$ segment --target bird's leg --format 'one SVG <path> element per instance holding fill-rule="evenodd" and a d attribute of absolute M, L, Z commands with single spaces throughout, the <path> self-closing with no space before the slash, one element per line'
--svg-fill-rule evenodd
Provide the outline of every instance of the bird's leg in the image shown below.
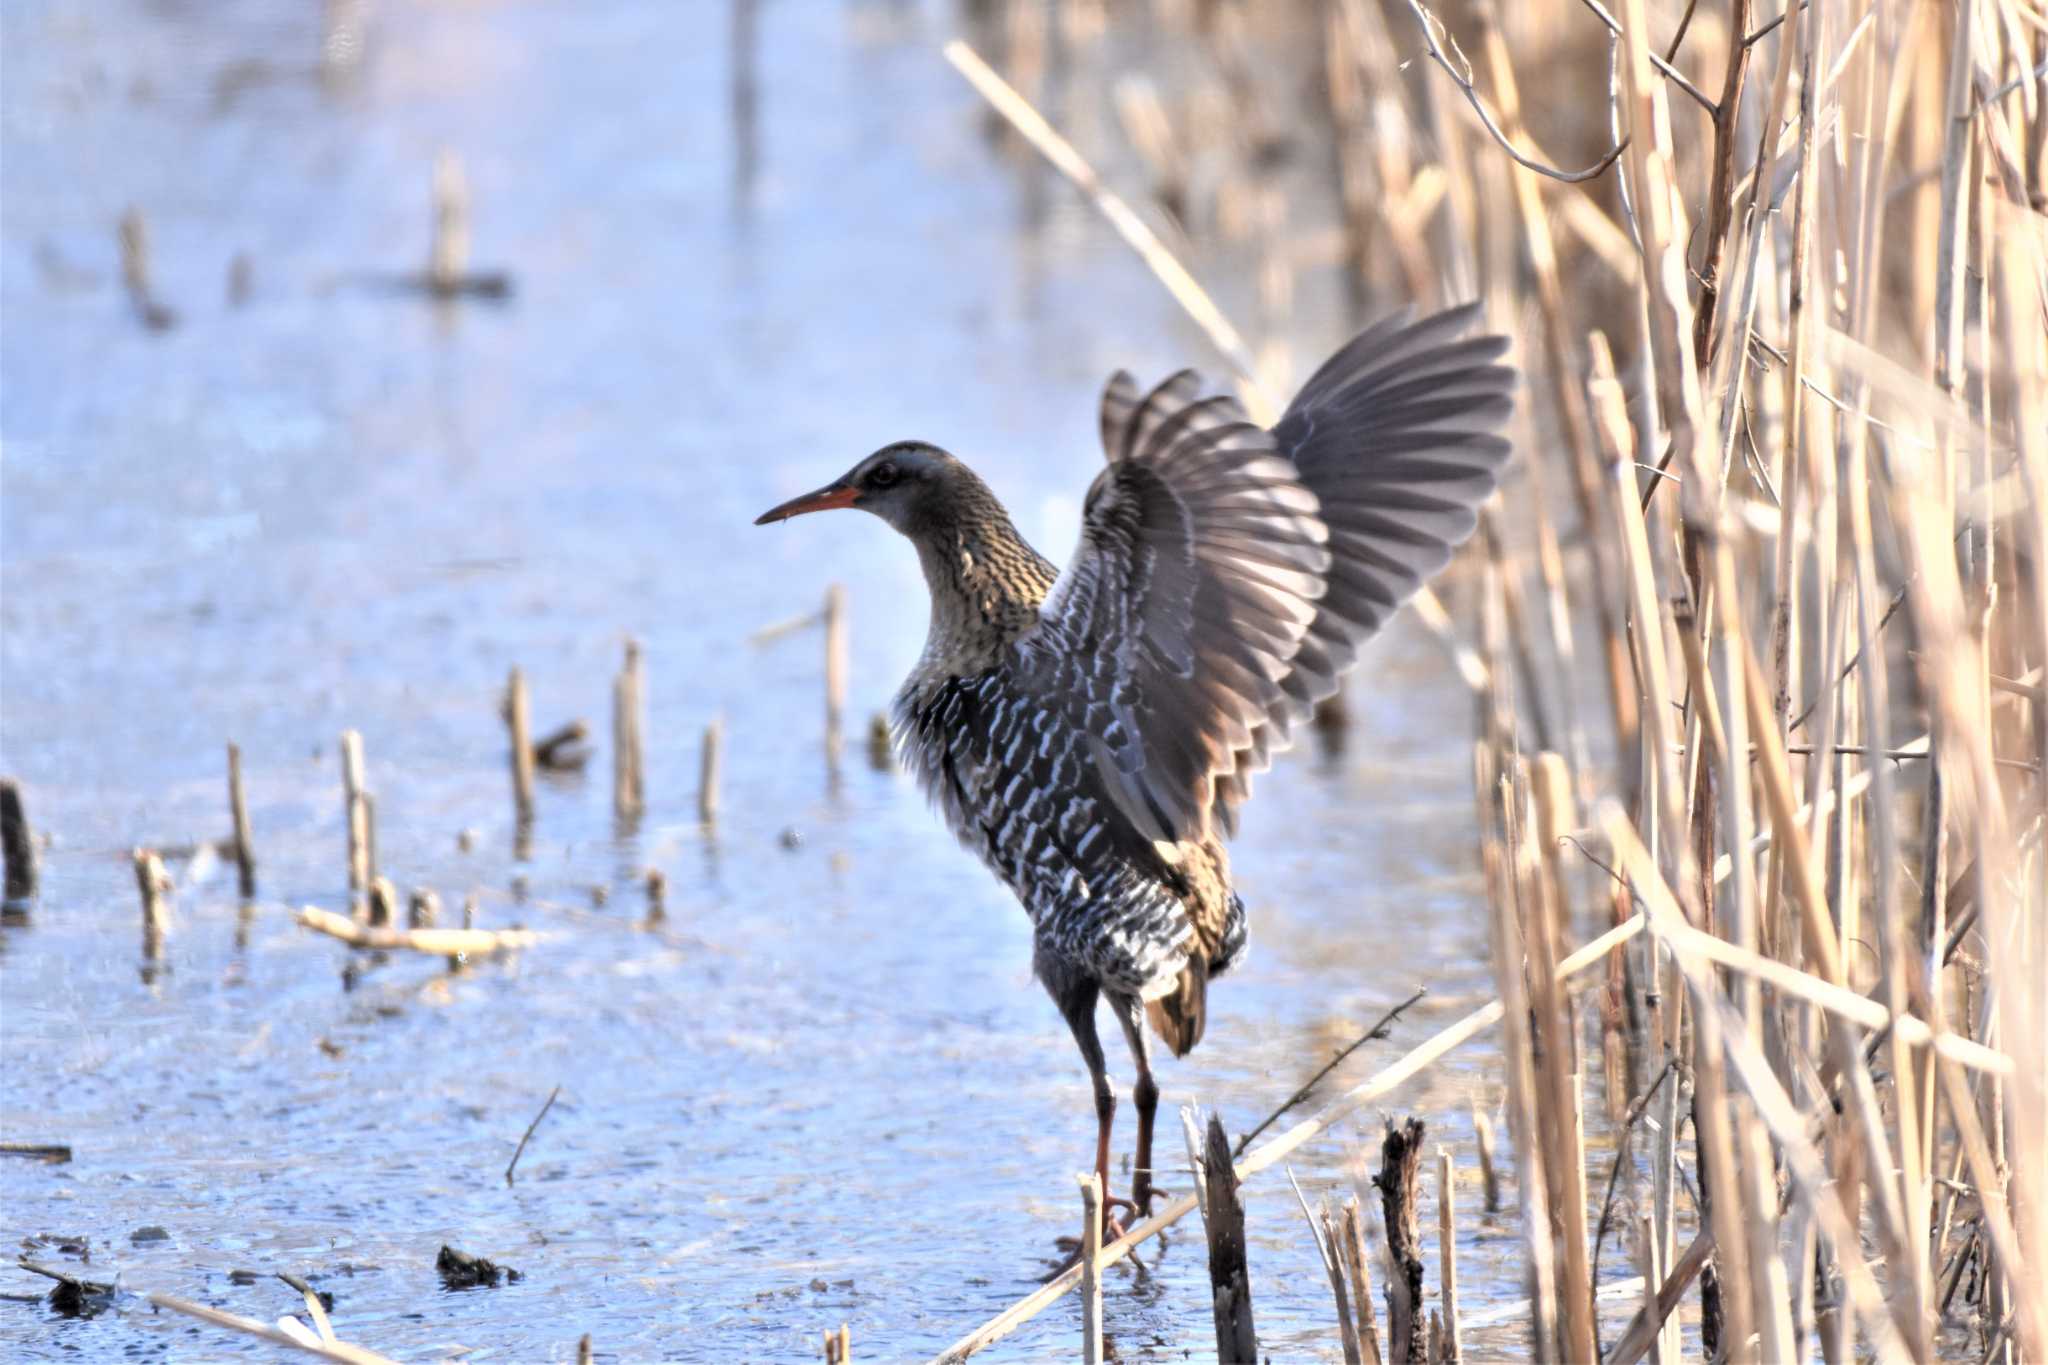
<path fill-rule="evenodd" d="M 1105 1242 L 1121 1236 L 1125 1229 L 1111 1210 L 1116 1207 L 1131 1207 L 1130 1202 L 1109 1194 L 1109 1148 L 1116 1104 L 1095 1022 L 1095 1008 L 1099 992 L 1094 982 L 1077 982 L 1071 989 L 1058 992 L 1055 998 L 1072 1032 L 1090 1074 L 1098 1126 L 1095 1167 L 1103 1193 L 1103 1231 Z"/>
<path fill-rule="evenodd" d="M 1136 998 L 1124 996 L 1111 996 L 1112 1005 L 1123 1028 L 1133 1059 L 1136 1075 L 1133 1090 L 1133 1099 L 1137 1114 L 1137 1145 L 1133 1168 L 1132 1209 L 1134 1218 L 1141 1220 L 1149 1217 L 1153 1186 L 1152 1144 L 1159 1093 L 1149 1062 L 1149 1045 L 1140 1020 L 1141 1006 Z"/>

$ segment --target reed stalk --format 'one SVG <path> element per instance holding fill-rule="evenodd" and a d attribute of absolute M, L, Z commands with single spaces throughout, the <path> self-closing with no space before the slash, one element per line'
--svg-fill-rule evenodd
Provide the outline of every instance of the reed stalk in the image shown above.
<path fill-rule="evenodd" d="M 2048 710 L 2038 681 L 2048 660 L 2048 44 L 2038 7 L 2018 0 L 1669 0 L 1446 6 L 1332 0 L 1290 30 L 1278 5 L 1164 7 L 1224 83 L 1216 102 L 1246 126 L 1273 117 L 1273 79 L 1244 47 L 1262 15 L 1274 48 L 1298 34 L 1328 137 L 1326 224 L 1304 202 L 1275 207 L 1242 128 L 1207 134 L 1157 74 L 1124 87 L 1125 122 L 1173 199 L 1166 236 L 1110 183 L 1114 149 L 1079 151 L 1032 98 L 1074 87 L 1035 64 L 1012 86 L 957 44 L 947 54 L 992 104 L 1075 184 L 1245 377 L 1284 348 L 1312 278 L 1287 238 L 1327 240 L 1352 300 L 1482 297 L 1530 378 L 1518 469 L 1449 589 L 1415 604 L 1474 695 L 1474 838 L 1497 1002 L 1238 1161 L 1245 1181 L 1498 1022 L 1516 1189 L 1505 1210 L 1531 1282 L 1518 1351 L 1540 1360 L 1591 1358 L 1603 1343 L 1594 1199 L 1642 1272 L 1641 1310 L 1600 1357 L 1604 1361 L 2048 1359 L 2048 944 Z M 1241 219 L 1268 283 L 1259 326 L 1240 332 L 1209 292 L 1203 223 Z M 1372 1355 L 1363 1247 L 1311 1220 L 1352 1320 L 1330 1348 Z M 1604 1191 L 1585 1182 L 1585 1086 L 1605 1086 L 1608 1122 L 1631 1126 Z M 1478 1357 L 1507 1344 L 1459 1314 L 1448 1259 L 1439 1352 Z M 1063 1292 L 1058 1280 L 943 1358 L 969 1355 Z M 1194 1205 L 1187 1199 L 1103 1250 L 1107 1265 Z M 1592 965 L 1604 970 L 1596 1011 L 1562 983 Z M 1615 924 L 1585 952 L 1563 955 L 1575 924 Z M 1427 1336 L 1414 1303 L 1390 1355 Z M 1442 1248 L 1458 1215 L 1441 1174 Z M 1698 1334 L 1676 1311 L 1700 1293 Z"/>

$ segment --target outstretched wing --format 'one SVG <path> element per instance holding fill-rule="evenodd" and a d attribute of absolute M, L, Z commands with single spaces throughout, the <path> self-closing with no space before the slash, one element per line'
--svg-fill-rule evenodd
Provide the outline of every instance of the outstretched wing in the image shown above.
<path fill-rule="evenodd" d="M 1080 547 L 1040 608 L 1043 623 L 1031 647 L 1051 666 L 1044 679 L 1064 693 L 1060 705 L 1084 727 L 1091 762 L 1130 833 L 1150 842 L 1168 863 L 1178 859 L 1173 844 L 1207 837 L 1217 787 L 1287 695 L 1282 686 L 1317 614 L 1331 557 L 1317 499 L 1273 441 L 1230 397 L 1200 398 L 1200 377 L 1184 370 L 1141 397 L 1127 374 L 1112 379 L 1102 402 L 1107 464 L 1086 496 Z"/>
<path fill-rule="evenodd" d="M 1411 323 L 1402 314 L 1369 327 L 1334 355 L 1305 385 L 1272 433 L 1276 447 L 1291 462 L 1302 485 L 1315 495 L 1330 538 L 1327 589 L 1280 685 L 1281 695 L 1217 782 L 1215 819 L 1226 831 L 1234 827 L 1234 808 L 1248 796 L 1251 775 L 1263 770 L 1318 701 L 1332 695 L 1363 644 L 1444 565 L 1476 526 L 1477 509 L 1493 491 L 1511 448 L 1500 432 L 1511 412 L 1515 370 L 1497 363 L 1509 344 L 1499 335 L 1466 336 L 1480 317 L 1478 305 L 1467 305 Z"/>

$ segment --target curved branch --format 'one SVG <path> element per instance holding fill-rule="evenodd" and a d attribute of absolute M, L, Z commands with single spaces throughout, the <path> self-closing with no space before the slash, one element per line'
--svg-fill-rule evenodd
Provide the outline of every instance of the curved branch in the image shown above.
<path fill-rule="evenodd" d="M 1607 171 L 1625 151 L 1628 142 L 1624 139 L 1592 166 L 1580 171 L 1563 171 L 1528 157 L 1518 150 L 1495 120 L 1476 90 L 1470 74 L 1470 64 L 1440 21 L 1420 0 L 1406 0 L 1422 28 L 1428 54 L 1457 84 L 1491 137 L 1516 163 L 1526 169 L 1562 183 L 1577 184 L 1596 179 Z M 1438 42 L 1439 33 L 1457 55 L 1459 65 L 1454 65 Z"/>
<path fill-rule="evenodd" d="M 1718 118 L 1719 106 L 1695 86 L 1664 57 L 1660 57 L 1653 49 L 1646 53 L 1651 64 L 1662 75 L 1686 93 L 1711 117 Z M 1619 37 L 1622 31 L 1618 21 L 1596 0 L 1581 0 L 1585 7 L 1597 17 L 1613 36 Z M 1682 28 L 1677 38 L 1683 38 Z M 1676 52 L 1676 38 L 1672 50 Z"/>

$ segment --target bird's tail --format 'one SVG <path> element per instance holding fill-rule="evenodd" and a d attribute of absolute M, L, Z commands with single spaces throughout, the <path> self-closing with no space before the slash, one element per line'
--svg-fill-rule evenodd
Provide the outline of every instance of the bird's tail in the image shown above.
<path fill-rule="evenodd" d="M 1185 1056 L 1200 1042 L 1206 1024 L 1206 990 L 1208 975 L 1206 958 L 1198 951 L 1190 955 L 1172 989 L 1164 995 L 1146 1002 L 1147 1017 L 1153 1029 L 1176 1057 Z"/>

